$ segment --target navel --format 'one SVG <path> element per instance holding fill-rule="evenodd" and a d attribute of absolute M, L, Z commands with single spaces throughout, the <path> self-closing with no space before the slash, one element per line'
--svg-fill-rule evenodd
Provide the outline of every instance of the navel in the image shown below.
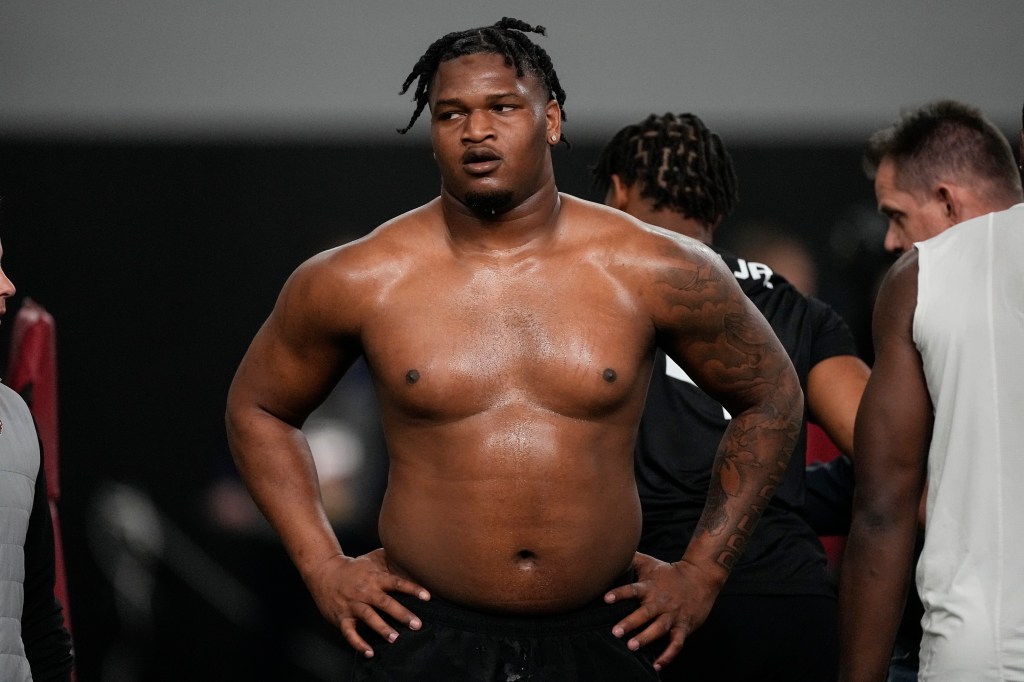
<path fill-rule="evenodd" d="M 415 369 L 410 369 L 405 376 L 406 382 L 411 385 L 417 383 L 420 378 L 420 373 Z"/>
<path fill-rule="evenodd" d="M 515 561 L 518 567 L 523 570 L 532 570 L 535 566 L 536 554 L 529 550 L 523 549 L 515 554 Z"/>
<path fill-rule="evenodd" d="M 603 371 L 603 379 L 608 383 L 613 383 L 617 379 L 617 375 L 614 369 L 608 368 Z"/>

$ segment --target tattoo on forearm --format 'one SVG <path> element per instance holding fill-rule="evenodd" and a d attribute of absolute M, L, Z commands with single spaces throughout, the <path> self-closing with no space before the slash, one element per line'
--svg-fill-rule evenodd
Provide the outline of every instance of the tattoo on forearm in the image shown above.
<path fill-rule="evenodd" d="M 731 569 L 741 555 L 760 517 L 782 479 L 785 466 L 781 461 L 774 472 L 769 475 L 768 482 L 759 489 L 757 497 L 739 517 L 733 525 L 729 523 L 729 517 L 724 505 L 728 494 L 721 486 L 720 480 L 712 480 L 712 489 L 717 491 L 709 499 L 707 523 L 703 518 L 697 532 L 704 531 L 713 536 L 726 535 L 716 557 L 716 563 L 725 568 Z"/>
<path fill-rule="evenodd" d="M 697 529 L 698 534 L 704 532 L 713 537 L 724 538 L 715 560 L 721 566 L 730 570 L 742 553 L 761 515 L 783 479 L 788 463 L 788 456 L 778 456 L 779 452 L 791 453 L 799 435 L 799 426 L 777 418 L 780 413 L 779 406 L 770 403 L 766 410 L 734 421 L 723 440 L 716 468 L 712 476 L 706 508 Z M 757 490 L 755 497 L 746 509 L 730 514 L 727 504 L 729 499 L 741 497 L 754 486 Z"/>

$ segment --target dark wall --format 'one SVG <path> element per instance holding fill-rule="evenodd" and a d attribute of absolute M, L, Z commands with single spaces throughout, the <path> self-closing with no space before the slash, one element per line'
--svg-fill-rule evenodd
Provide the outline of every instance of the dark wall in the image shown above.
<path fill-rule="evenodd" d="M 116 671 L 133 670 L 139 679 L 195 679 L 202 666 L 221 679 L 324 679 L 339 638 L 324 627 L 271 533 L 240 536 L 209 524 L 207 494 L 212 484 L 231 471 L 222 418 L 227 385 L 241 356 L 291 270 L 317 251 L 349 240 L 438 194 L 439 180 L 428 148 L 351 143 L 120 143 L 16 139 L 0 141 L 0 227 L 5 269 L 20 289 L 11 310 L 24 295 L 33 297 L 53 313 L 58 328 L 64 537 L 81 680 L 116 679 Z M 889 260 L 880 254 L 881 225 L 874 213 L 871 186 L 861 175 L 858 143 L 826 145 L 741 145 L 731 148 L 741 182 L 741 205 L 718 239 L 728 246 L 731 226 L 764 221 L 784 225 L 811 247 L 821 271 L 820 294 L 849 319 L 868 358 L 866 323 L 875 278 Z M 99 522 L 111 483 L 128 484 L 153 506 L 124 507 L 146 533 L 146 508 L 163 518 L 160 547 L 118 554 L 130 542 Z M 555 151 L 559 188 L 590 199 L 588 168 L 600 148 L 592 142 L 576 140 L 573 151 Z M 147 608 L 140 609 L 112 586 L 111 570 L 150 580 Z M 230 594 L 232 589 L 194 585 L 195 576 L 218 576 L 242 588 L 233 605 L 249 616 L 231 616 L 231 605 L 211 606 L 209 593 Z M 6 358 L 7 333 L 0 327 L 0 358 Z"/>

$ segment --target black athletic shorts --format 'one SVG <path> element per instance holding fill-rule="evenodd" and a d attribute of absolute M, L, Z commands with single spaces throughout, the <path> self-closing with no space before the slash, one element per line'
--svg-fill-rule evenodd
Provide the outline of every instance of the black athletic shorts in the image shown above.
<path fill-rule="evenodd" d="M 483 682 L 624 682 L 660 679 L 651 664 L 656 653 L 632 652 L 626 646 L 627 636 L 620 639 L 612 635 L 612 627 L 640 606 L 637 600 L 624 600 L 610 605 L 600 601 L 576 611 L 548 616 L 515 616 L 488 614 L 467 610 L 433 596 L 429 602 L 398 593 L 391 595 L 421 619 L 423 628 L 415 632 L 385 616 L 401 635 L 391 644 L 361 623 L 358 631 L 374 650 L 374 658 L 367 659 L 351 648 L 352 674 L 343 680 L 402 682 L 408 681 Z"/>

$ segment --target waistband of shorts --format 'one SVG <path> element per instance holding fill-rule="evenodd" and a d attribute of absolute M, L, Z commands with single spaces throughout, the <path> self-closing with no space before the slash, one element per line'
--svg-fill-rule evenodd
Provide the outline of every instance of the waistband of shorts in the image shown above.
<path fill-rule="evenodd" d="M 609 605 L 603 601 L 604 593 L 593 601 L 577 609 L 560 613 L 537 615 L 502 614 L 466 608 L 434 595 L 426 602 L 413 596 L 400 593 L 391 593 L 392 597 L 401 603 L 426 624 L 437 624 L 462 630 L 494 635 L 517 636 L 537 636 L 568 635 L 605 630 L 610 631 L 612 627 L 639 607 L 641 603 L 635 599 L 623 599 Z M 630 575 L 623 581 L 617 581 L 609 589 L 632 582 L 636 579 Z"/>

